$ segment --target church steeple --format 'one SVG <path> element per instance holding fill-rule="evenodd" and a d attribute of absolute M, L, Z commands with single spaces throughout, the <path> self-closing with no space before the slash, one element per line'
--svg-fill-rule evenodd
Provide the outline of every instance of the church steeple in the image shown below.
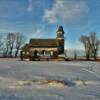
<path fill-rule="evenodd" d="M 57 35 L 57 38 L 64 38 L 64 31 L 62 26 L 59 26 L 57 32 L 56 31 Z"/>
<path fill-rule="evenodd" d="M 57 35 L 57 39 L 56 37 L 57 41 L 58 51 L 58 54 L 63 54 L 64 52 L 64 31 L 62 26 L 59 26 L 57 32 L 56 31 Z"/>

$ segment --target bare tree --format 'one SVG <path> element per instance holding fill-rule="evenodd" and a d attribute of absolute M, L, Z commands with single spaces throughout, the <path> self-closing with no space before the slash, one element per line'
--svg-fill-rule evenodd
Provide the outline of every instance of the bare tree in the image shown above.
<path fill-rule="evenodd" d="M 1 48 L 3 44 L 2 40 L 2 36 L 0 36 L 0 48 Z"/>
<path fill-rule="evenodd" d="M 9 46 L 8 41 L 7 34 L 6 37 L 4 37 L 0 38 L 0 49 L 3 54 L 3 57 L 7 57 L 8 55 Z"/>
<path fill-rule="evenodd" d="M 15 53 L 15 57 L 19 56 L 18 55 L 19 50 L 22 45 L 24 44 L 25 40 L 25 36 L 18 32 L 17 31 L 16 36 L 15 43 L 16 41 L 15 45 L 15 49 L 16 49 Z"/>
<path fill-rule="evenodd" d="M 2 53 L 3 50 L 2 50 L 2 47 L 3 47 L 3 41 L 2 41 L 3 37 L 0 35 L 0 54 Z M 1 56 L 1 55 L 0 56 Z"/>
<path fill-rule="evenodd" d="M 74 49 L 74 60 L 77 60 L 77 55 L 78 57 L 77 53 L 76 49 L 75 51 Z"/>
<path fill-rule="evenodd" d="M 7 39 L 6 42 L 6 46 L 5 50 L 6 48 L 4 55 L 4 56 L 8 56 L 9 44 Z"/>
<path fill-rule="evenodd" d="M 13 33 L 8 33 L 7 36 L 7 41 L 6 46 L 8 55 L 11 57 L 12 57 L 12 54 L 14 46 L 15 38 L 15 34 Z"/>
<path fill-rule="evenodd" d="M 95 60 L 96 60 L 98 53 L 100 42 L 100 40 L 98 38 L 97 40 L 96 33 L 94 32 L 90 34 L 90 43 L 92 50 L 91 51 L 91 55 L 94 59 Z"/>
<path fill-rule="evenodd" d="M 2 41 L 3 43 L 1 49 L 2 52 L 3 50 L 3 57 L 7 57 L 8 55 L 9 45 L 7 36 L 5 37 L 4 37 Z"/>
<path fill-rule="evenodd" d="M 89 36 L 85 36 L 84 34 L 84 36 L 82 35 L 80 39 L 80 40 L 83 44 L 85 48 L 86 55 L 86 59 L 89 60 L 91 56 L 92 57 L 93 57 L 95 61 L 97 57 L 97 53 L 99 49 L 100 41 L 100 40 L 97 39 L 96 34 L 97 33 L 93 32 L 92 33 L 91 32 Z"/>
<path fill-rule="evenodd" d="M 90 52 L 91 48 L 89 38 L 88 36 L 82 35 L 80 39 L 80 40 L 83 44 L 85 48 L 86 58 L 88 61 L 90 58 L 90 54 L 91 50 Z"/>

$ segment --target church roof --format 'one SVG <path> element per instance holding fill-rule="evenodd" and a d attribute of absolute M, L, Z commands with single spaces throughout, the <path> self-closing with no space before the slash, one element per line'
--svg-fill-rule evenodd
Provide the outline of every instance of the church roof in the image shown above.
<path fill-rule="evenodd" d="M 19 49 L 22 49 L 20 50 L 27 51 L 29 47 L 29 44 L 25 44 L 24 46 Z"/>
<path fill-rule="evenodd" d="M 58 32 L 63 32 L 64 33 L 63 27 L 61 26 L 60 25 L 57 31 Z"/>
<path fill-rule="evenodd" d="M 29 42 L 30 47 L 57 47 L 57 43 L 56 39 L 30 39 L 30 44 Z"/>

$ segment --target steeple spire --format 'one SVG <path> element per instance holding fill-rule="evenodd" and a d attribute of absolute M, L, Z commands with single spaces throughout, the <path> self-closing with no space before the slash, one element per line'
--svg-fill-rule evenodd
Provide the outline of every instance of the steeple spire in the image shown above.
<path fill-rule="evenodd" d="M 58 54 L 63 54 L 64 52 L 64 31 L 62 26 L 59 26 L 56 32 L 57 34 L 57 39 L 56 37 L 57 41 L 58 51 Z"/>
<path fill-rule="evenodd" d="M 57 33 L 57 38 L 64 38 L 64 31 L 62 26 L 59 26 L 56 33 Z"/>
<path fill-rule="evenodd" d="M 64 31 L 62 26 L 59 26 L 57 32 L 58 34 L 58 32 L 62 32 L 64 35 Z"/>

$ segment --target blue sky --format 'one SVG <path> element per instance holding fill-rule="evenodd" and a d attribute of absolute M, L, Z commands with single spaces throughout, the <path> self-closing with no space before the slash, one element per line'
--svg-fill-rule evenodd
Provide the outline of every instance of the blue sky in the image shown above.
<path fill-rule="evenodd" d="M 100 0 L 0 0 L 0 34 L 5 34 L 9 32 L 20 32 L 26 35 L 26 36 L 28 40 L 31 38 L 55 38 L 56 36 L 56 31 L 58 26 L 61 25 L 64 27 L 66 43 L 65 41 L 65 47 L 67 48 L 71 48 L 76 49 L 74 48 L 82 49 L 83 47 L 84 46 L 80 43 L 79 39 L 82 34 L 87 34 L 90 32 L 97 32 L 97 35 L 100 40 Z"/>

